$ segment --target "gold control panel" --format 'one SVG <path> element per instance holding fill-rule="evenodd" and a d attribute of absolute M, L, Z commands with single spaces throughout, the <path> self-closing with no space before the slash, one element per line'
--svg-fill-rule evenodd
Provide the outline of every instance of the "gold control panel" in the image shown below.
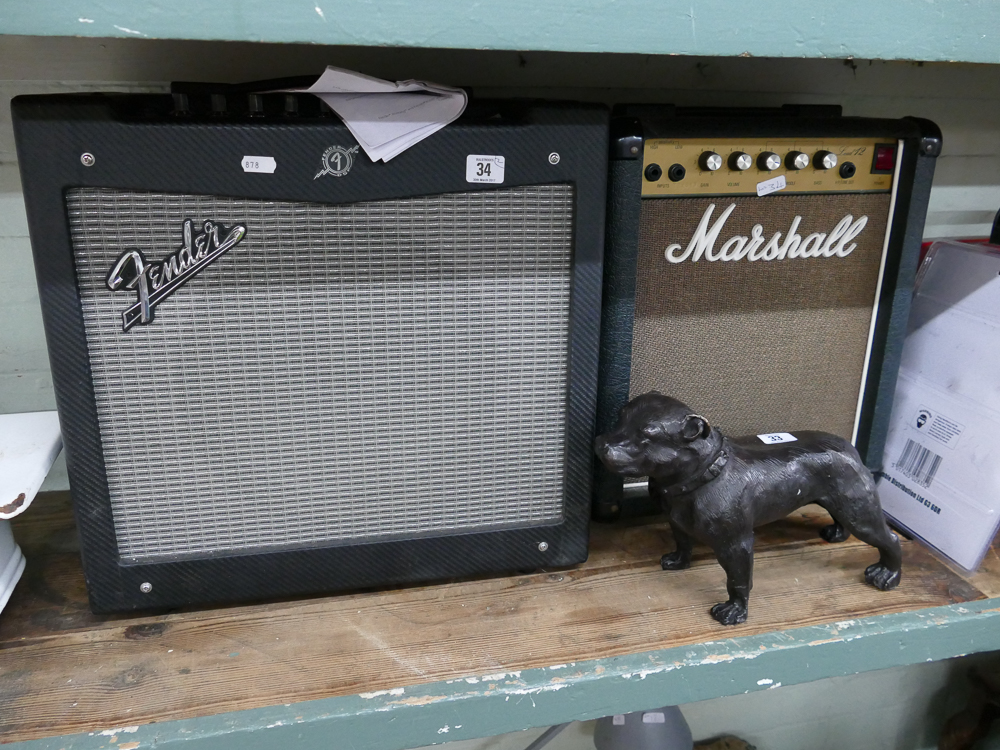
<path fill-rule="evenodd" d="M 798 139 L 718 138 L 714 139 L 649 139 L 644 143 L 642 196 L 751 195 L 772 193 L 878 192 L 891 191 L 894 167 L 901 157 L 902 142 L 869 138 Z"/>

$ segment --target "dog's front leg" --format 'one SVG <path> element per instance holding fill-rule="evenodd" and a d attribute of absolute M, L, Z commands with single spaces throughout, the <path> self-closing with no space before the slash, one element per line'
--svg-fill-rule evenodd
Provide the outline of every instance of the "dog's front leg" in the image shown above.
<path fill-rule="evenodd" d="M 661 568 L 664 570 L 680 570 L 690 567 L 693 543 L 691 537 L 671 519 L 670 524 L 675 542 L 676 546 L 675 552 L 664 554 L 661 558 Z"/>
<path fill-rule="evenodd" d="M 711 607 L 710 614 L 723 625 L 733 625 L 745 622 L 747 618 L 749 594 L 752 586 L 753 548 L 753 536 L 752 531 L 750 535 L 739 540 L 721 544 L 714 549 L 719 562 L 727 573 L 727 588 L 729 600 Z"/>

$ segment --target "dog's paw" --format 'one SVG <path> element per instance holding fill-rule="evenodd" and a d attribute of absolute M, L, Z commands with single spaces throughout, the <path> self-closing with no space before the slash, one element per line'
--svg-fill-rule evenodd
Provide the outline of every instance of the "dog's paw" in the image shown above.
<path fill-rule="evenodd" d="M 690 567 L 690 556 L 684 554 L 679 551 L 665 554 L 661 557 L 660 563 L 663 570 L 682 570 Z"/>
<path fill-rule="evenodd" d="M 901 571 L 892 571 L 880 562 L 869 566 L 865 571 L 865 579 L 867 583 L 883 591 L 887 591 L 896 587 L 899 583 L 901 579 Z"/>
<path fill-rule="evenodd" d="M 731 600 L 726 602 L 718 603 L 711 608 L 710 613 L 720 624 L 727 625 L 734 625 L 742 623 L 746 621 L 748 614 L 748 610 L 746 604 L 737 600 Z"/>
<path fill-rule="evenodd" d="M 822 539 L 830 543 L 839 543 L 847 540 L 850 535 L 844 527 L 838 523 L 835 523 L 824 527 L 820 530 L 819 534 Z"/>

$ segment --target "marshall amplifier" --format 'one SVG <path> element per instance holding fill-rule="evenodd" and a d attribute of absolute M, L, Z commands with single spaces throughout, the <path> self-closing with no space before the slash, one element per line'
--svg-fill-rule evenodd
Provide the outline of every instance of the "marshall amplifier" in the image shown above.
<path fill-rule="evenodd" d="M 386 163 L 372 163 L 341 124 L 307 95 L 211 95 L 18 97 L 13 104 L 15 132 L 50 356 L 92 608 L 110 611 L 281 596 L 576 563 L 586 559 L 590 510 L 609 113 L 591 105 L 473 104 L 461 119 Z"/>
<path fill-rule="evenodd" d="M 839 107 L 788 107 L 778 110 L 687 110 L 664 107 L 624 107 L 613 118 L 598 417 L 598 431 L 610 429 L 622 405 L 633 396 L 655 389 L 689 404 L 725 433 L 738 435 L 821 429 L 852 440 L 871 469 L 880 467 L 935 160 L 941 148 L 940 131 L 925 119 L 882 120 L 841 117 Z M 597 466 L 594 513 L 598 519 L 653 510 L 640 478 L 623 481 Z"/>

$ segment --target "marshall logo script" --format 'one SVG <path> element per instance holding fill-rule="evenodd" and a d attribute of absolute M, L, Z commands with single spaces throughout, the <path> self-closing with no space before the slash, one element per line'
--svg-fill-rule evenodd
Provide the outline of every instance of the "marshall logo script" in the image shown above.
<path fill-rule="evenodd" d="M 127 250 L 120 256 L 108 275 L 107 284 L 112 291 L 136 290 L 137 302 L 122 313 L 123 331 L 127 331 L 137 323 L 148 324 L 153 320 L 153 311 L 156 306 L 201 271 L 241 241 L 246 236 L 246 226 L 236 225 L 229 229 L 212 221 L 204 221 L 202 234 L 194 235 L 193 223 L 190 219 L 183 222 L 183 245 L 160 262 L 148 262 L 140 250 Z M 123 272 L 130 267 L 134 273 L 127 280 Z"/>
<path fill-rule="evenodd" d="M 716 207 L 714 203 L 708 206 L 693 236 L 685 249 L 679 244 L 670 244 L 665 251 L 665 259 L 672 263 L 681 263 L 688 260 L 696 262 L 703 257 L 710 262 L 718 261 L 759 260 L 767 261 L 799 258 L 848 257 L 858 245 L 852 242 L 866 226 L 869 217 L 862 216 L 856 220 L 849 214 L 845 216 L 828 233 L 812 233 L 803 238 L 797 232 L 802 217 L 795 215 L 783 242 L 781 232 L 775 232 L 769 240 L 765 238 L 762 224 L 757 224 L 752 228 L 750 236 L 735 235 L 724 242 L 717 251 L 715 245 L 725 223 L 736 207 L 735 202 L 721 213 L 716 221 L 709 227 L 712 215 Z"/>

